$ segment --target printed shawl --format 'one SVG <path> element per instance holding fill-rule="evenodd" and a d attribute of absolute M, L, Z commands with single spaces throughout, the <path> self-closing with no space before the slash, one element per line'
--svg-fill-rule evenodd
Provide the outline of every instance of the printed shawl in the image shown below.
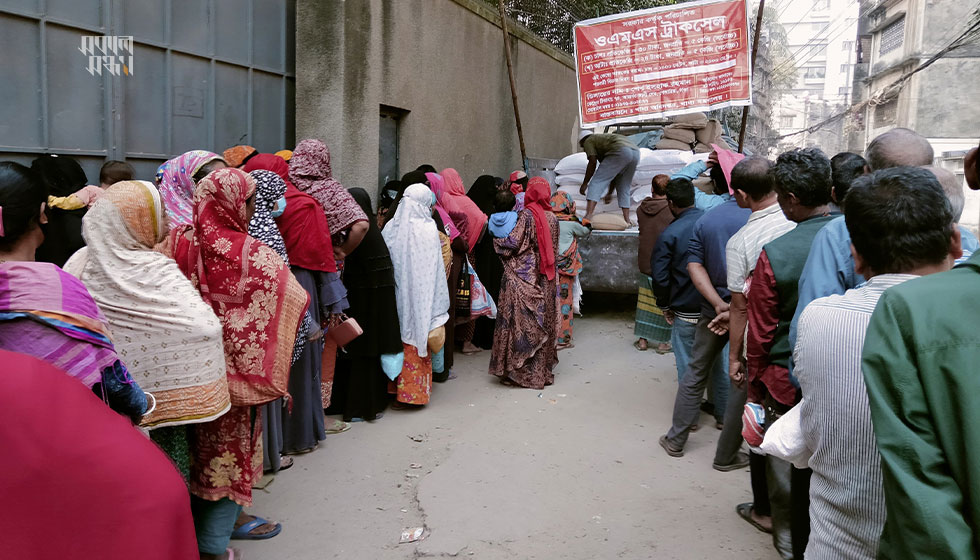
<path fill-rule="evenodd" d="M 0 264 L 0 321 L 28 319 L 62 334 L 46 340 L 36 340 L 35 329 L 21 329 L 21 333 L 3 341 L 3 347 L 8 350 L 30 353 L 65 371 L 90 389 L 101 380 L 102 371 L 114 364 L 118 358 L 109 336 L 109 330 L 104 316 L 81 281 L 51 263 L 9 261 Z"/>
<path fill-rule="evenodd" d="M 295 336 L 308 304 L 308 296 L 283 261 L 273 250 L 247 235 L 246 201 L 254 194 L 256 186 L 253 178 L 241 170 L 226 167 L 213 173 L 199 183 L 194 200 L 194 226 L 171 230 L 167 245 L 182 271 L 199 290 L 204 300 L 212 306 L 222 325 L 229 391 L 234 406 L 252 406 L 266 403 L 286 395 L 288 378 Z"/>
<path fill-rule="evenodd" d="M 285 243 L 272 214 L 279 199 L 284 197 L 287 188 L 285 183 L 276 173 L 266 170 L 258 170 L 249 172 L 256 182 L 255 203 L 255 211 L 249 223 L 248 234 L 273 249 L 283 260 L 288 267 L 289 261 Z"/>
<path fill-rule="evenodd" d="M 309 195 L 298 190 L 289 180 L 289 166 L 281 157 L 271 154 L 259 154 L 248 160 L 244 168 L 245 171 L 266 170 L 276 173 L 286 184 L 285 196 L 287 204 L 285 211 L 276 221 L 279 230 L 284 240 L 290 264 L 314 271 L 329 272 L 337 272 L 330 230 L 322 207 Z"/>
<path fill-rule="evenodd" d="M 439 234 L 431 215 L 432 192 L 422 184 L 414 184 L 407 188 L 394 216 L 381 233 L 388 247 L 395 273 L 396 299 L 402 342 L 415 348 L 421 357 L 426 357 L 428 350 L 428 338 L 430 331 L 446 323 L 449 318 L 448 310 L 450 303 Z"/>
<path fill-rule="evenodd" d="M 556 272 L 555 247 L 549 234 L 550 228 L 547 219 L 547 213 L 551 211 L 550 197 L 551 191 L 548 181 L 540 177 L 534 177 L 529 181 L 525 199 L 525 209 L 531 212 L 534 219 L 540 255 L 539 264 L 539 271 L 549 280 L 554 280 Z"/>
<path fill-rule="evenodd" d="M 443 185 L 441 192 L 436 192 L 439 203 L 450 215 L 468 243 L 470 253 L 472 253 L 483 232 L 487 222 L 487 215 L 466 195 L 463 181 L 455 169 L 447 168 L 442 171 Z"/>
<path fill-rule="evenodd" d="M 167 235 L 167 225 L 159 194 L 149 182 L 125 181 L 114 184 L 102 194 L 83 220 L 83 232 L 88 244 L 71 258 L 64 268 L 84 283 L 107 318 L 113 334 L 119 356 L 140 386 L 156 398 L 156 408 L 142 419 L 142 426 L 152 428 L 210 421 L 227 412 L 230 406 L 220 323 L 214 313 L 173 260 L 153 250 L 154 246 Z"/>
<path fill-rule="evenodd" d="M 312 196 L 323 207 L 331 233 L 338 234 L 344 232 L 357 222 L 369 220 L 367 216 L 343 186 L 332 175 L 329 150 L 322 141 L 314 139 L 305 139 L 297 145 L 289 162 L 289 176 L 293 183 L 299 190 Z"/>
<path fill-rule="evenodd" d="M 158 171 L 160 178 L 159 189 L 164 201 L 171 229 L 193 224 L 193 211 L 192 202 L 194 197 L 195 185 L 193 177 L 205 164 L 222 158 L 217 154 L 202 150 L 192 150 L 166 162 Z"/>

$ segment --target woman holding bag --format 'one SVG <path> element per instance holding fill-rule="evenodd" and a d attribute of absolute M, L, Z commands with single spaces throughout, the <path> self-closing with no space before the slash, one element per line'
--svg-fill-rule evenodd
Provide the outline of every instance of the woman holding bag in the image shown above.
<path fill-rule="evenodd" d="M 228 413 L 213 421 L 194 425 L 190 487 L 201 558 L 211 558 L 224 554 L 241 509 L 251 504 L 252 486 L 262 475 L 261 427 L 255 406 L 286 396 L 293 347 L 309 298 L 283 261 L 273 250 L 247 234 L 248 224 L 254 211 L 256 184 L 253 178 L 241 170 L 226 167 L 212 173 L 199 182 L 193 201 L 193 225 L 174 228 L 159 249 L 176 260 L 178 266 L 214 311 L 222 325 L 227 377 L 232 406 Z M 244 526 L 252 528 L 251 537 L 268 538 L 282 530 L 257 518 Z M 256 531 L 264 525 L 272 528 L 265 531 Z"/>
<path fill-rule="evenodd" d="M 447 285 L 443 280 L 445 273 L 441 244 L 436 226 L 431 214 L 435 196 L 424 184 L 413 184 L 406 189 L 393 218 L 387 224 L 382 233 L 389 250 L 394 270 L 396 290 L 396 302 L 404 354 L 403 366 L 396 380 L 396 402 L 411 405 L 423 405 L 429 402 L 432 378 L 432 358 L 429 346 L 430 333 L 446 324 L 449 317 L 450 298 Z M 446 352 L 452 351 L 447 342 Z"/>
<path fill-rule="evenodd" d="M 313 197 L 298 190 L 289 179 L 289 167 L 281 157 L 264 153 L 252 157 L 245 165 L 244 170 L 250 172 L 265 170 L 275 173 L 285 182 L 286 188 L 283 201 L 286 207 L 276 221 L 289 258 L 289 269 L 310 297 L 310 312 L 313 317 L 314 327 L 335 324 L 343 310 L 347 308 L 346 291 L 338 274 L 328 221 L 322 208 Z M 289 378 L 289 393 L 292 399 L 292 409 L 282 408 L 282 449 L 285 454 L 295 454 L 313 451 L 328 433 L 337 433 L 348 429 L 350 425 L 338 420 L 326 427 L 323 411 L 329 404 L 336 348 L 327 338 L 314 336 L 315 340 L 309 341 L 292 367 Z"/>

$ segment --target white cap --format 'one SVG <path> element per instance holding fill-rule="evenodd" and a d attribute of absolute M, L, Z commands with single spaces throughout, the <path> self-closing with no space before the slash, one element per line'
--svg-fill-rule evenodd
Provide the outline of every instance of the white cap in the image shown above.
<path fill-rule="evenodd" d="M 595 133 L 593 129 L 581 129 L 578 135 L 578 140 L 580 141 L 586 137 L 591 135 Z"/>

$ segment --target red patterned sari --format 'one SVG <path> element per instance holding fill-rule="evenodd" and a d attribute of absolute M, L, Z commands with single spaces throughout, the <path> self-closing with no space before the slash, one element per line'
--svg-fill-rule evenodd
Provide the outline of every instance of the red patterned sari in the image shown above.
<path fill-rule="evenodd" d="M 222 324 L 229 390 L 233 407 L 229 412 L 217 420 L 195 426 L 192 432 L 193 463 L 190 483 L 191 491 L 202 499 L 215 500 L 226 497 L 243 506 L 251 504 L 251 485 L 262 473 L 262 452 L 259 444 L 261 426 L 252 407 L 286 395 L 293 343 L 309 298 L 280 257 L 270 248 L 246 234 L 249 218 L 245 205 L 256 189 L 252 176 L 237 169 L 225 168 L 210 174 L 198 184 L 194 200 L 194 225 L 172 230 L 162 250 L 171 255 L 214 310 Z"/>

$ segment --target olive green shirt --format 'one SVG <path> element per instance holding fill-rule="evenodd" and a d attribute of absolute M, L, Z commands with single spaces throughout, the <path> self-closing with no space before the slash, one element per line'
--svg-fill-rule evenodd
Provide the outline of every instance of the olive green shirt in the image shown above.
<path fill-rule="evenodd" d="M 585 138 L 582 144 L 585 153 L 591 158 L 595 158 L 601 161 L 608 154 L 613 153 L 625 147 L 637 149 L 637 146 L 624 136 L 618 134 L 610 133 L 608 134 L 593 134 Z"/>
<path fill-rule="evenodd" d="M 862 364 L 877 444 L 880 451 L 887 518 L 880 542 L 879 559 L 970 559 L 980 557 L 980 358 L 980 252 L 954 270 L 907 281 L 884 292 L 872 316 L 863 349 Z M 854 435 L 841 432 L 840 438 Z"/>

